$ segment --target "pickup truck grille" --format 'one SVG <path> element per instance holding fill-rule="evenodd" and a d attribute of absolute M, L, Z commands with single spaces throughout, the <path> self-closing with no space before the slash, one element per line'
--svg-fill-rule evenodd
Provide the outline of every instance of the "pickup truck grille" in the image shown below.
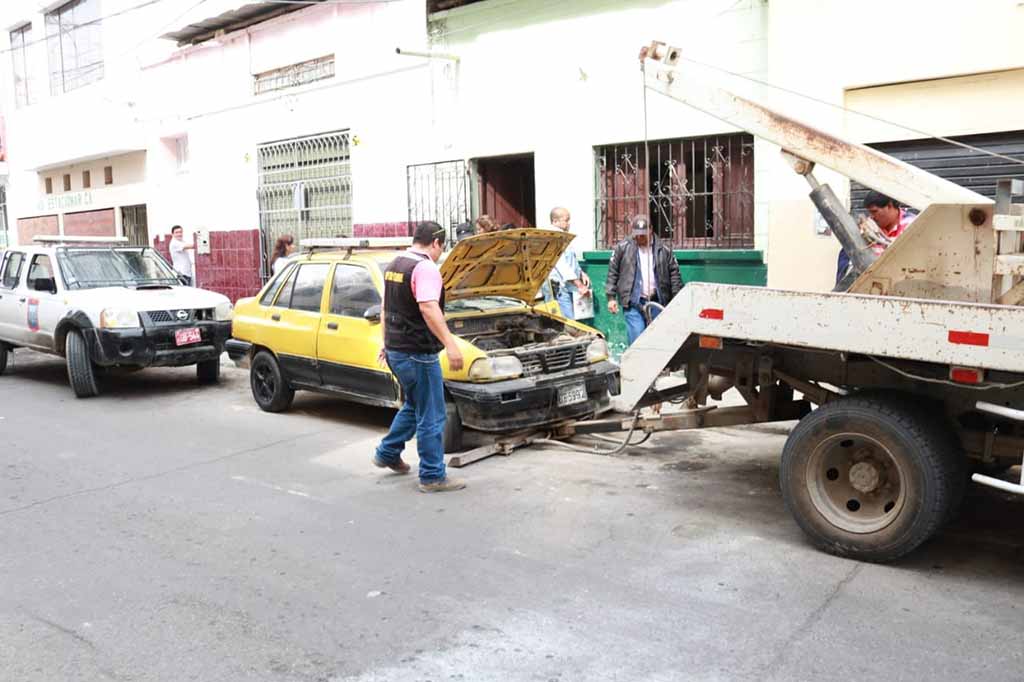
<path fill-rule="evenodd" d="M 531 376 L 551 372 L 555 372 L 574 367 L 586 365 L 586 344 L 573 345 L 517 351 L 516 355 L 522 363 L 524 375 Z"/>
<path fill-rule="evenodd" d="M 174 310 L 160 310 L 148 311 L 144 313 L 152 324 L 165 324 L 197 321 L 213 319 L 213 309 L 176 309 Z M 179 312 L 183 311 L 188 315 L 179 319 Z"/>

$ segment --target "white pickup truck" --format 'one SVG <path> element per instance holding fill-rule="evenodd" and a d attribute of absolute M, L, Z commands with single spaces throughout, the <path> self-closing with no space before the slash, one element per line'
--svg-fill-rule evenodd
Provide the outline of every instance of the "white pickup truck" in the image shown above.
<path fill-rule="evenodd" d="M 116 240 L 82 239 L 73 243 L 39 238 L 33 246 L 9 248 L 0 255 L 0 375 L 5 371 L 11 350 L 21 347 L 65 357 L 70 384 L 78 398 L 98 395 L 97 367 L 196 366 L 199 382 L 210 383 L 219 380 L 220 356 L 231 331 L 232 303 L 221 294 L 183 285 L 166 261 L 153 248 L 121 246 Z"/>

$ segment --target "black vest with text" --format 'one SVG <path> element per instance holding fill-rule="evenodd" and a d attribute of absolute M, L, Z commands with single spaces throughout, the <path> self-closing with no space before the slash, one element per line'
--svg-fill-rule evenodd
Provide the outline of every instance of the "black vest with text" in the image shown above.
<path fill-rule="evenodd" d="M 412 290 L 412 273 L 416 266 L 430 256 L 411 251 L 407 251 L 393 260 L 386 269 L 384 275 L 385 347 L 390 350 L 412 353 L 438 353 L 444 347 L 428 328 Z M 442 288 L 439 302 L 442 312 L 444 309 L 444 292 Z"/>

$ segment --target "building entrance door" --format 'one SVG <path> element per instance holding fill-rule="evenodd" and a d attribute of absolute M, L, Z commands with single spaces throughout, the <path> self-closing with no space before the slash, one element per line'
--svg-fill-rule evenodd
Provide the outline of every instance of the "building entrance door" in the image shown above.
<path fill-rule="evenodd" d="M 478 182 L 480 213 L 489 215 L 500 226 L 510 223 L 516 227 L 536 227 L 534 157 L 532 153 L 524 155 L 480 158 L 475 160 L 475 165 Z"/>

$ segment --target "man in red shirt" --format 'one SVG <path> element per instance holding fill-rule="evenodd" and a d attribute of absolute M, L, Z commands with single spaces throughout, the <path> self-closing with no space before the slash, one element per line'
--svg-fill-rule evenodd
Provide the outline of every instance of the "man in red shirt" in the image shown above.
<path fill-rule="evenodd" d="M 874 253 L 880 256 L 883 252 L 913 221 L 918 215 L 908 211 L 888 196 L 872 190 L 866 196 L 862 204 L 867 211 L 870 221 L 861 221 L 861 230 Z M 850 266 L 850 259 L 844 250 L 840 250 L 837 267 L 836 285 L 843 280 Z"/>

